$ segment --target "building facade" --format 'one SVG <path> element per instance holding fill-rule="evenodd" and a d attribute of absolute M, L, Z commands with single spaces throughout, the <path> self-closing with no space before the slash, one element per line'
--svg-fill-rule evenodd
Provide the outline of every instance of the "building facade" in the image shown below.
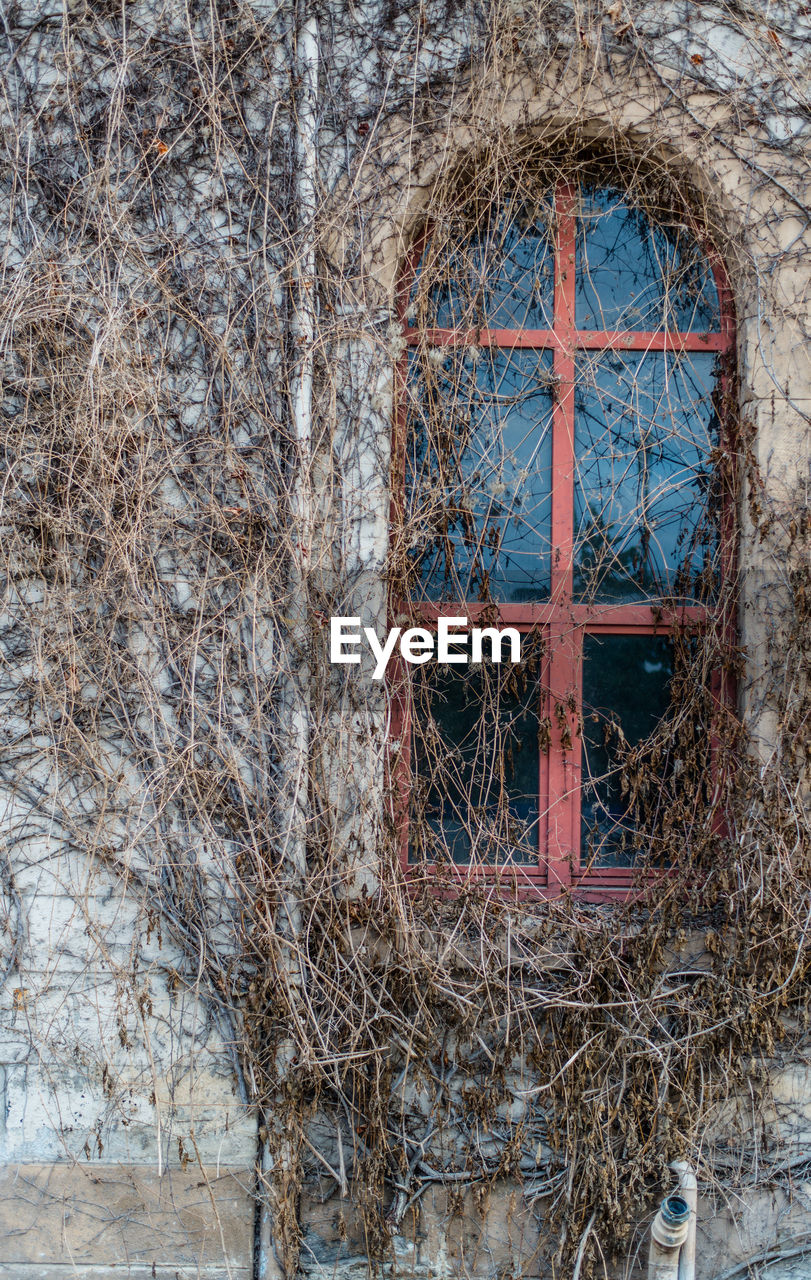
<path fill-rule="evenodd" d="M 3 396 L 2 857 L 0 861 L 0 1275 L 39 1278 L 344 1276 L 623 1277 L 646 1273 L 650 1219 L 685 1161 L 699 1180 L 697 1270 L 701 1280 L 793 1280 L 811 1273 L 811 1068 L 808 1055 L 809 465 L 809 15 L 795 5 L 548 2 L 310 4 L 34 2 L 3 13 Z M 472 621 L 521 633 L 522 664 L 390 661 L 330 662 L 330 619 L 428 632 L 459 609 Z"/>

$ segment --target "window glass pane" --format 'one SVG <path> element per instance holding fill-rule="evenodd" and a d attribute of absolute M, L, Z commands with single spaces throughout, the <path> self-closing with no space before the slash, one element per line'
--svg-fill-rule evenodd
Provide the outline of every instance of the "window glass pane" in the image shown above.
<path fill-rule="evenodd" d="M 633 209 L 617 192 L 607 189 L 583 188 L 577 223 L 576 304 L 576 327 L 583 329 L 717 331 L 721 325 L 718 298 L 711 270 L 689 231 L 684 226 L 668 227 L 654 226 L 640 210 Z"/>
<path fill-rule="evenodd" d="M 609 351 L 578 359 L 575 405 L 575 500 L 574 527 L 575 595 L 585 600 L 614 601 L 676 596 L 688 600 L 708 599 L 717 542 L 717 497 L 713 490 L 713 450 L 719 432 L 712 399 L 715 376 L 715 356 L 701 353 L 631 355 Z"/>
<path fill-rule="evenodd" d="M 666 637 L 646 635 L 585 635 L 583 653 L 583 729 L 582 734 L 581 869 L 600 867 L 627 867 L 635 861 L 634 830 L 628 815 L 628 799 L 623 794 L 620 765 L 623 753 L 649 736 L 668 709 L 673 671 L 673 647 Z"/>
<path fill-rule="evenodd" d="M 409 856 L 411 861 L 538 864 L 539 730 L 539 686 L 536 663 L 528 661 L 519 669 L 485 663 L 467 669 L 439 667 L 426 672 L 415 706 L 414 752 L 417 775 L 413 792 Z"/>
<path fill-rule="evenodd" d="M 408 514 L 418 535 L 426 534 L 413 558 L 418 578 L 412 593 L 416 599 L 527 601 L 548 598 L 550 578 L 552 353 L 533 350 L 510 351 L 494 348 L 446 348 L 413 355 L 410 365 L 407 464 Z"/>
<path fill-rule="evenodd" d="M 531 207 L 514 199 L 482 213 L 480 223 L 473 227 L 460 223 L 434 228 L 416 274 L 411 293 L 410 319 L 427 328 L 551 328 L 553 311 L 554 264 L 552 231 L 554 215 L 551 195 L 540 199 Z"/>

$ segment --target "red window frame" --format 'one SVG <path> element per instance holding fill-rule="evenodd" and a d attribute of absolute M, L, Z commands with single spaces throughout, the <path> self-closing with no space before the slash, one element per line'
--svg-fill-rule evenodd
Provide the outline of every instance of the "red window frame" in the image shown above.
<path fill-rule="evenodd" d="M 400 275 L 397 294 L 402 334 L 408 348 L 426 342 L 437 347 L 471 345 L 552 350 L 556 392 L 552 411 L 551 588 L 549 600 L 532 604 L 455 601 L 438 604 L 390 598 L 391 625 L 410 619 L 408 624 L 435 628 L 438 616 L 466 616 L 473 626 L 486 610 L 486 625 L 512 626 L 525 633 L 541 627 L 547 643 L 541 679 L 545 702 L 540 712 L 553 726 L 549 751 L 540 753 L 538 865 L 515 864 L 442 866 L 443 879 L 497 881 L 520 894 L 553 897 L 575 888 L 592 898 L 627 896 L 635 876 L 634 868 L 596 868 L 579 875 L 582 744 L 574 707 L 582 707 L 583 638 L 586 634 L 621 635 L 666 634 L 677 626 L 717 626 L 729 641 L 734 640 L 734 619 L 700 605 L 669 608 L 656 604 L 584 604 L 573 598 L 575 361 L 578 351 L 618 350 L 624 352 L 717 352 L 723 357 L 719 383 L 722 404 L 727 402 L 732 384 L 730 360 L 735 350 L 735 328 L 731 289 L 722 261 L 696 223 L 690 228 L 712 271 L 719 301 L 720 327 L 714 332 L 611 330 L 580 330 L 575 326 L 576 188 L 563 179 L 554 188 L 555 218 L 553 325 L 551 329 L 425 329 L 409 323 L 408 310 L 413 280 L 431 230 L 420 236 Z M 402 662 L 393 663 L 391 740 L 398 748 L 393 774 L 394 811 L 401 861 L 407 872 L 435 873 L 433 865 L 408 863 L 408 816 L 411 779 L 411 705 L 408 670 Z M 401 517 L 406 483 L 406 354 L 398 364 L 398 407 L 394 419 L 392 522 Z M 720 525 L 721 575 L 726 579 L 734 572 L 736 517 L 732 482 L 723 486 Z M 719 671 L 713 681 L 714 696 L 727 705 L 735 695 L 729 675 Z M 721 451 L 732 461 L 722 414 Z"/>

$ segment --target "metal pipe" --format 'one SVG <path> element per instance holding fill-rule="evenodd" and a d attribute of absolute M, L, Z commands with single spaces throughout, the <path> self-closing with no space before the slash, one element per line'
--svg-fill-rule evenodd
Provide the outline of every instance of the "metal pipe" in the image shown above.
<path fill-rule="evenodd" d="M 695 1280 L 696 1266 L 697 1193 L 697 1179 L 693 1169 L 686 1161 L 675 1161 L 669 1166 L 679 1177 L 679 1193 L 691 1209 L 687 1237 L 681 1248 L 679 1255 L 678 1280 Z"/>
<path fill-rule="evenodd" d="M 287 810 L 281 860 L 278 929 L 283 938 L 279 963 L 292 998 L 305 985 L 297 946 L 301 928 L 301 890 L 306 871 L 306 831 L 309 818 L 310 719 L 309 674 L 301 655 L 306 652 L 308 612 L 307 587 L 313 549 L 312 441 L 314 342 L 316 327 L 317 288 L 314 222 L 317 211 L 319 26 L 303 0 L 294 34 L 293 61 L 298 74 L 294 116 L 296 155 L 296 217 L 300 233 L 291 284 L 292 296 L 291 334 L 295 363 L 291 371 L 290 399 L 294 449 L 294 478 L 290 501 L 292 555 L 288 605 L 295 666 L 289 671 L 285 696 L 289 738 L 285 754 Z M 277 1228 L 274 1180 L 294 1182 L 297 1156 L 294 1137 L 284 1130 L 283 1091 L 267 1100 L 260 1119 L 259 1200 L 255 1254 L 256 1280 L 283 1280 L 287 1269 Z M 297 1046 L 292 1035 L 275 1048 L 275 1074 L 283 1083 L 295 1058 Z"/>
<path fill-rule="evenodd" d="M 663 1201 L 652 1224 L 649 1252 L 648 1280 L 679 1280 L 679 1256 L 681 1248 L 688 1236 L 690 1221 L 692 1215 L 690 1206 L 680 1194 L 672 1194 Z"/>

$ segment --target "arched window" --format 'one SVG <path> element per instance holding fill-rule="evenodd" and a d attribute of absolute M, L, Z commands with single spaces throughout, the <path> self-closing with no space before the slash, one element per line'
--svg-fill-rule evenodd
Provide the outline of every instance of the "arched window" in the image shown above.
<path fill-rule="evenodd" d="M 539 195 L 507 191 L 499 201 L 474 202 L 428 225 L 403 276 L 400 293 L 405 341 L 395 469 L 405 548 L 404 588 L 395 603 L 417 625 L 432 629 L 440 616 L 467 617 L 472 625 L 515 626 L 524 637 L 519 666 L 485 660 L 471 666 L 431 664 L 409 671 L 404 713 L 408 813 L 403 832 L 403 854 L 412 864 L 472 868 L 485 877 L 507 866 L 527 885 L 553 893 L 576 882 L 598 890 L 627 888 L 640 851 L 626 773 L 629 757 L 669 712 L 676 634 L 715 625 L 714 604 L 731 558 L 734 531 L 722 492 L 720 394 L 733 344 L 732 316 L 721 266 L 681 215 L 650 213 L 643 201 L 586 177 L 557 183 Z M 666 748 L 657 759 L 663 774 L 679 766 Z"/>

